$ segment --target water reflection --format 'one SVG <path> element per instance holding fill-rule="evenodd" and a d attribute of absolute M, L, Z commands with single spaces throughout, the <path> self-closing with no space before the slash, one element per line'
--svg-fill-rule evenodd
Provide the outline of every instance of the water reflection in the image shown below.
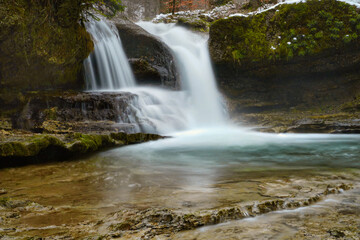
<path fill-rule="evenodd" d="M 98 153 L 84 159 L 72 162 L 55 163 L 0 170 L 0 188 L 8 189 L 10 197 L 26 198 L 44 205 L 61 206 L 70 206 L 109 211 L 123 206 L 144 207 L 159 207 L 201 209 L 212 208 L 228 203 L 263 198 L 259 193 L 259 185 L 264 182 L 283 181 L 293 178 L 300 179 L 310 179 L 319 176 L 319 172 L 340 171 L 344 168 L 360 168 L 360 135 L 281 135 L 257 133 L 241 129 L 216 129 L 211 131 L 199 130 L 175 134 L 173 138 L 115 149 Z"/>

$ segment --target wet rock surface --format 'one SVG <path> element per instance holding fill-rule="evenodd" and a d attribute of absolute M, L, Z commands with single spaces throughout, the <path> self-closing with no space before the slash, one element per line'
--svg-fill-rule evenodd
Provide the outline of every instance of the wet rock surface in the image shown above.
<path fill-rule="evenodd" d="M 359 207 L 358 170 L 333 170 L 329 169 L 292 171 L 286 170 L 273 171 L 269 174 L 251 172 L 227 176 L 209 188 L 211 192 L 203 191 L 200 199 L 199 194 L 175 185 L 146 187 L 147 183 L 137 179 L 137 186 L 129 185 L 129 190 L 126 195 L 119 189 L 118 180 L 127 178 L 125 169 L 112 180 L 108 180 L 112 173 L 119 172 L 118 168 L 111 171 L 97 167 L 97 171 L 88 160 L 71 163 L 62 163 L 58 165 L 29 166 L 24 169 L 15 169 L 1 170 L 0 187 L 7 186 L 8 193 L 0 197 L 0 234 L 9 237 L 32 237 L 76 239 L 80 238 L 125 239 L 207 239 L 216 235 L 216 239 L 243 238 L 256 239 L 260 236 L 291 236 L 295 239 L 308 239 L 332 237 L 339 234 L 348 237 L 357 237 L 359 233 L 357 228 Z M 67 173 L 60 170 L 69 165 L 80 167 L 82 171 L 72 171 L 71 167 Z M 72 192 L 81 190 L 79 195 L 74 196 Z M 151 175 L 156 173 L 138 173 L 137 174 Z M 179 176 L 172 174 L 175 182 Z M 191 201 L 186 200 L 187 195 L 191 196 Z M 27 198 L 22 197 L 25 193 Z M 287 210 L 282 212 L 277 210 Z"/>
<path fill-rule="evenodd" d="M 321 133 L 344 134 L 356 134 L 360 133 L 360 114 L 356 113 L 338 111 L 327 113 L 327 110 L 315 110 L 311 111 L 305 110 L 296 111 L 298 110 L 291 111 L 287 111 L 283 109 L 277 110 L 241 113 L 239 117 L 239 113 L 233 113 L 234 121 L 244 126 L 250 127 L 257 131 L 277 133 Z"/>
<path fill-rule="evenodd" d="M 99 133 L 106 132 L 119 132 L 121 131 L 129 133 L 144 132 L 154 132 L 152 123 L 138 115 L 139 104 L 138 95 L 127 92 L 33 92 L 27 94 L 24 98 L 24 103 L 18 106 L 17 112 L 11 114 L 11 121 L 7 118 L 3 118 L 0 128 L 6 131 L 13 129 L 20 129 L 38 133 L 63 134 L 75 132 L 83 132 L 81 133 L 95 132 Z"/>
<path fill-rule="evenodd" d="M 292 209 L 304 206 L 308 206 L 317 202 L 327 195 L 339 193 L 345 189 L 349 190 L 352 186 L 343 184 L 336 186 L 329 185 L 323 193 L 319 193 L 312 197 L 301 199 L 293 199 L 291 200 L 281 195 L 283 189 L 281 189 L 279 193 L 273 189 L 266 189 L 277 197 L 282 198 L 281 200 L 275 200 L 256 202 L 249 205 L 244 205 L 221 208 L 214 210 L 204 210 L 195 212 L 185 213 L 167 209 L 151 209 L 138 212 L 129 210 L 119 212 L 114 215 L 115 218 L 121 222 L 110 225 L 109 229 L 115 232 L 124 231 L 130 232 L 130 234 L 136 233 L 137 231 L 141 230 L 146 237 L 154 237 L 160 234 L 171 234 L 175 232 L 179 232 L 185 230 L 189 230 L 198 228 L 202 226 L 213 225 L 226 222 L 233 220 L 252 217 L 274 211 L 288 209 Z M 307 190 L 306 187 L 302 192 L 311 192 L 312 189 Z M 265 186 L 260 187 L 265 188 Z"/>
<path fill-rule="evenodd" d="M 25 104 L 17 113 L 12 116 L 12 126 L 16 129 L 23 129 L 33 131 L 53 133 L 62 132 L 64 133 L 79 130 L 77 129 L 81 122 L 86 123 L 86 127 L 91 128 L 92 123 L 101 127 L 105 128 L 106 124 L 102 124 L 107 121 L 115 123 L 119 122 L 131 124 L 128 115 L 131 112 L 129 108 L 129 103 L 135 99 L 137 95 L 125 92 L 119 93 L 109 93 L 93 92 L 89 93 L 73 92 L 37 92 L 29 93 L 26 97 Z M 54 128 L 52 132 L 51 128 L 53 124 Z M 127 130 L 121 128 L 118 130 Z M 99 124 L 96 124 L 98 120 Z"/>
<path fill-rule="evenodd" d="M 216 239 L 305 239 L 358 239 L 360 235 L 358 226 L 359 222 L 358 213 L 359 215 L 359 191 L 348 192 L 345 200 L 337 197 L 338 196 L 331 197 L 327 200 L 316 204 L 312 207 L 304 208 L 300 210 L 278 212 L 274 213 L 270 213 L 259 217 L 230 222 L 226 224 L 217 226 L 207 227 L 197 230 L 177 234 L 171 239 L 207 239 L 211 238 Z"/>
<path fill-rule="evenodd" d="M 136 94 L 125 92 L 32 92 L 25 95 L 23 105 L 18 106 L 18 112 L 12 113 L 11 118 L 1 118 L 0 125 L 0 167 L 6 167 L 24 165 L 35 163 L 67 160 L 75 157 L 107 148 L 150 141 L 163 138 L 156 134 L 138 133 L 144 128 L 152 124 L 138 118 L 136 114 L 136 109 L 138 98 Z"/>
<path fill-rule="evenodd" d="M 139 143 L 156 140 L 164 138 L 158 135 L 141 133 L 131 134 L 127 134 L 123 132 L 111 133 L 104 133 L 83 134 L 81 133 L 61 134 L 48 134 L 16 133 L 0 133 L 0 168 L 14 166 L 26 165 L 33 163 L 57 161 L 63 161 L 73 157 L 97 151 L 106 148 Z M 0 189 L 0 195 L 8 193 L 4 190 Z"/>
<path fill-rule="evenodd" d="M 150 34 L 140 27 L 130 21 L 118 18 L 114 22 L 119 32 L 124 49 L 128 58 L 129 58 L 138 84 L 142 85 L 158 85 L 175 89 L 179 88 L 180 84 L 178 74 L 175 65 L 175 60 L 169 48 L 158 38 Z"/>

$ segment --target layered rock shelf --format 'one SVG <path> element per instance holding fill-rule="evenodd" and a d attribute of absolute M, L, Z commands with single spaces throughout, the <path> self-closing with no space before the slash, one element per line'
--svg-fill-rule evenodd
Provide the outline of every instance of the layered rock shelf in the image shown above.
<path fill-rule="evenodd" d="M 70 134 L 49 134 L 11 133 L 2 132 L 0 135 L 0 168 L 2 167 L 19 166 L 33 163 L 59 161 L 63 161 L 76 156 L 80 156 L 84 154 L 93 152 L 112 147 L 116 147 L 140 143 L 162 139 L 164 137 L 154 134 L 145 134 L 143 133 L 127 134 L 123 132 L 114 133 L 92 134 L 74 133 Z"/>

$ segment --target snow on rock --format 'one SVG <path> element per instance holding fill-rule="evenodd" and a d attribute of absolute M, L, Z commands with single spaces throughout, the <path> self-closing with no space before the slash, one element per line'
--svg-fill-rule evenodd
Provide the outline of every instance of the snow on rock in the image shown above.
<path fill-rule="evenodd" d="M 286 4 L 294 4 L 302 2 L 306 2 L 308 0 L 279 0 L 278 4 L 265 4 L 259 8 L 255 11 L 246 13 L 244 9 L 239 8 L 236 4 L 231 3 L 221 6 L 215 8 L 209 11 L 203 10 L 184 11 L 176 12 L 173 16 L 171 13 L 167 14 L 159 14 L 151 21 L 156 22 L 177 22 L 178 19 L 183 17 L 188 18 L 198 18 L 207 19 L 207 21 L 213 21 L 221 18 L 236 17 L 234 16 L 241 17 L 246 17 L 262 13 L 276 8 L 281 5 Z M 360 8 L 360 0 L 337 0 L 343 2 L 344 2 L 357 7 Z"/>

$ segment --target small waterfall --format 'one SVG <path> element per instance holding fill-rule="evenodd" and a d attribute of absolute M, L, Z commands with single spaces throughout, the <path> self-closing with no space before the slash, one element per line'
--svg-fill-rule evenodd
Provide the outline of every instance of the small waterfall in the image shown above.
<path fill-rule="evenodd" d="M 225 121 L 225 114 L 220 95 L 217 89 L 216 82 L 211 63 L 207 42 L 208 38 L 204 36 L 194 33 L 182 27 L 175 26 L 175 24 L 156 24 L 149 22 L 141 22 L 137 24 L 150 33 L 159 37 L 166 43 L 173 52 L 177 60 L 179 67 L 183 89 L 189 93 L 190 106 L 190 110 L 195 121 L 194 123 L 195 127 L 202 127 L 217 126 L 223 124 Z"/>
<path fill-rule="evenodd" d="M 95 44 L 94 52 L 85 60 L 84 64 L 86 76 L 87 90 L 113 90 L 135 86 L 135 80 L 128 61 L 122 46 L 121 41 L 116 29 L 113 30 L 105 21 L 96 21 L 94 20 L 87 23 L 86 24 L 87 31 L 91 34 Z"/>
<path fill-rule="evenodd" d="M 159 37 L 170 47 L 178 61 L 178 69 L 180 73 L 183 87 L 182 91 L 174 91 L 157 88 L 143 87 L 136 86 L 133 75 L 119 38 L 104 21 L 88 23 L 87 28 L 95 40 L 95 52 L 85 61 L 85 67 L 88 90 L 131 92 L 137 96 L 128 102 L 127 117 L 118 119 L 121 123 L 134 125 L 137 131 L 167 134 L 174 132 L 198 128 L 221 126 L 225 121 L 225 112 L 222 106 L 220 94 L 218 93 L 208 51 L 206 38 L 171 24 L 138 23 L 139 25 L 149 32 Z"/>

